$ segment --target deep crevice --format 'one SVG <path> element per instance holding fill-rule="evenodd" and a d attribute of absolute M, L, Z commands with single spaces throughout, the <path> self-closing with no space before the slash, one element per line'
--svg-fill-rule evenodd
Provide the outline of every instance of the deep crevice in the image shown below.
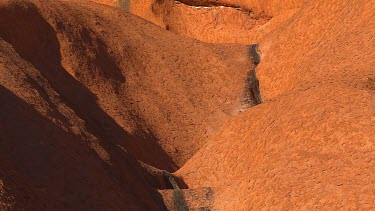
<path fill-rule="evenodd" d="M 229 4 L 221 2 L 211 1 L 210 0 L 202 1 L 197 2 L 193 0 L 194 1 L 178 0 L 173 0 L 174 3 L 178 4 L 182 4 L 186 6 L 193 7 L 198 9 L 202 9 L 221 8 L 229 8 L 244 12 L 248 13 L 249 14 L 251 18 L 258 19 L 260 18 L 254 14 L 253 10 L 240 7 L 240 6 Z"/>
<path fill-rule="evenodd" d="M 259 85 L 259 81 L 256 75 L 256 68 L 260 62 L 261 58 L 259 54 L 259 46 L 258 44 L 254 44 L 249 47 L 248 53 L 253 62 L 254 66 L 251 70 L 247 72 L 247 75 L 245 79 L 245 87 L 243 97 L 243 109 L 246 110 L 246 109 L 262 103 L 262 97 L 260 91 Z"/>
<path fill-rule="evenodd" d="M 240 10 L 241 8 L 241 7 L 229 4 L 219 2 L 205 1 L 196 2 L 194 1 L 178 0 L 174 0 L 175 3 L 179 4 L 183 4 L 188 6 L 197 7 L 205 8 L 218 7 L 224 7 L 236 9 Z"/>
<path fill-rule="evenodd" d="M 249 46 L 248 53 L 249 55 L 252 59 L 255 66 L 254 68 L 256 68 L 256 66 L 260 63 L 261 59 L 259 53 L 259 45 L 257 44 L 253 44 Z"/>

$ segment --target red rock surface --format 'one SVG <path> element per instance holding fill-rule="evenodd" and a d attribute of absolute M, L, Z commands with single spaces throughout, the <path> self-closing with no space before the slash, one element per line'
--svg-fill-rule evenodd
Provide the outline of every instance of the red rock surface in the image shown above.
<path fill-rule="evenodd" d="M 181 1 L 163 0 L 161 1 L 141 0 L 127 1 L 126 5 L 123 1 L 119 0 L 115 2 L 110 2 L 102 0 L 91 0 L 96 2 L 122 8 L 125 10 L 152 22 L 164 28 L 177 34 L 194 38 L 205 42 L 216 43 L 242 43 L 246 44 L 259 42 L 258 41 L 294 14 L 300 6 L 302 1 L 265 1 L 261 3 L 257 1 L 243 1 L 237 2 L 215 1 Z"/>
<path fill-rule="evenodd" d="M 372 52 L 375 46 L 374 33 L 375 21 L 374 4 L 367 1 L 352 2 L 335 0 L 329 1 L 307 1 L 299 12 L 282 27 L 274 31 L 260 43 L 262 61 L 257 69 L 262 95 L 265 102 L 237 116 L 227 123 L 179 172 L 189 187 L 216 187 L 216 208 L 225 210 L 272 209 L 374 209 L 374 180 L 371 172 L 374 167 L 375 117 L 375 93 L 373 87 L 375 56 Z"/>
<path fill-rule="evenodd" d="M 349 209 L 374 210 L 374 180 L 372 174 L 374 167 L 375 117 L 375 39 L 375 4 L 370 1 L 323 0 L 259 1 L 222 0 L 218 1 L 175 1 L 35 0 L 0 0 L 0 147 L 0 210 L 175 210 L 179 208 L 223 210 L 298 209 Z M 249 70 L 254 68 L 259 81 L 263 103 L 244 110 L 243 100 Z M 256 66 L 256 56 L 248 45 L 259 43 L 260 64 Z M 163 170 L 177 171 L 174 176 Z M 202 42 L 238 44 L 211 44 Z"/>
<path fill-rule="evenodd" d="M 252 65 L 247 53 L 247 46 L 234 44 L 210 45 L 191 39 L 178 36 L 121 10 L 85 1 L 4 1 L 0 2 L 1 67 L 1 100 L 8 103 L 1 104 L 1 172 L 3 208 L 10 206 L 16 209 L 89 209 L 93 208 L 114 210 L 128 208 L 141 210 L 162 207 L 161 197 L 150 183 L 148 174 L 139 164 L 137 160 L 162 169 L 173 171 L 184 164 L 224 122 L 238 113 L 242 103 L 243 82 L 247 71 Z"/>

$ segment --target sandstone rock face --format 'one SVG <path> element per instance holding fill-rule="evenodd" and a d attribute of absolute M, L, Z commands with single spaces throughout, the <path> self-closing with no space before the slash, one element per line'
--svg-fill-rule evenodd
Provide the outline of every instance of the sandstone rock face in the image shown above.
<path fill-rule="evenodd" d="M 0 49 L 1 97 L 2 101 L 1 108 L 1 204 L 2 208 L 27 209 L 101 209 L 122 210 L 126 208 L 143 210 L 165 208 L 161 197 L 153 186 L 154 180 L 139 162 L 170 171 L 176 170 L 190 158 L 221 125 L 239 112 L 242 102 L 242 91 L 247 70 L 253 66 L 251 57 L 247 55 L 248 46 L 235 44 L 211 45 L 184 37 L 180 37 L 121 10 L 85 1 L 9 1 L 0 1 Z"/>
<path fill-rule="evenodd" d="M 375 53 L 375 5 L 372 1 L 320 0 L 260 1 L 222 0 L 218 1 L 206 0 L 157 1 L 145 0 L 0 0 L 0 126 L 0 210 L 184 210 L 345 209 L 374 210 L 374 180 L 373 173 L 375 154 Z"/>
<path fill-rule="evenodd" d="M 299 0 L 291 1 L 265 1 L 259 2 L 258 0 L 250 1 L 182 1 L 163 0 L 159 1 L 147 0 L 132 0 L 125 4 L 129 6 L 120 6 L 122 1 L 111 2 L 100 0 L 93 0 L 93 1 L 117 7 L 121 7 L 125 10 L 152 22 L 164 28 L 177 34 L 194 38 L 205 42 L 216 43 L 241 43 L 248 44 L 257 42 L 275 28 L 294 14 L 298 9 L 303 1 Z"/>
<path fill-rule="evenodd" d="M 340 208 L 359 209 L 373 209 L 374 194 L 373 196 L 374 183 L 371 172 L 374 167 L 375 118 L 374 93 L 370 85 L 375 73 L 373 69 L 375 58 L 372 50 L 375 46 L 374 33 L 374 4 L 366 1 L 354 2 L 330 0 L 332 1 L 307 1 L 299 12 L 282 27 L 274 31 L 260 43 L 262 60 L 257 69 L 264 103 L 248 110 L 232 119 L 178 172 L 190 188 L 207 187 L 216 187 L 216 208 L 227 210 L 242 210 L 267 208 L 274 209 L 336 209 Z"/>

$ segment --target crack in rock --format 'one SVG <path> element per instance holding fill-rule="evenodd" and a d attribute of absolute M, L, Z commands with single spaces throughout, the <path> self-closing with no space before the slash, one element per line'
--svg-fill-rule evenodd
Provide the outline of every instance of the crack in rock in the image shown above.
<path fill-rule="evenodd" d="M 262 99 L 259 86 L 259 81 L 256 75 L 256 68 L 260 62 L 261 60 L 259 53 L 259 46 L 258 44 L 254 44 L 249 47 L 248 55 L 252 58 L 255 67 L 249 71 L 248 72 L 245 81 L 245 87 L 243 97 L 243 102 L 242 111 L 243 111 L 251 107 L 263 103 Z"/>

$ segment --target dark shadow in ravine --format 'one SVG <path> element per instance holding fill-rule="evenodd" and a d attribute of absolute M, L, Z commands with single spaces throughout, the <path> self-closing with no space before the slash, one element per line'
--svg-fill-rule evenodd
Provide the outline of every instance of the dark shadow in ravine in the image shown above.
<path fill-rule="evenodd" d="M 0 36 L 14 47 L 20 56 L 32 64 L 49 82 L 55 90 L 80 118 L 84 120 L 89 131 L 99 139 L 102 146 L 110 154 L 112 166 L 100 160 L 101 167 L 106 170 L 106 174 L 112 175 L 111 179 L 121 188 L 123 192 L 118 193 L 122 199 L 122 193 L 131 193 L 130 199 L 150 209 L 163 203 L 155 190 L 148 186 L 142 176 L 144 171 L 133 157 L 151 165 L 171 171 L 175 170 L 176 166 L 158 144 L 157 140 L 133 136 L 125 131 L 104 111 L 98 106 L 96 96 L 88 89 L 78 81 L 73 78 L 61 65 L 60 48 L 56 33 L 50 25 L 46 22 L 33 4 L 26 2 L 27 6 L 19 6 L 16 2 L 13 6 L 0 8 Z M 95 202 L 96 198 L 90 195 L 99 193 L 101 199 L 110 190 L 99 190 L 100 184 L 108 182 L 90 176 L 90 171 L 94 176 L 97 167 L 90 167 L 90 161 L 85 162 L 85 159 L 98 161 L 100 158 L 85 144 L 76 137 L 66 134 L 52 123 L 42 117 L 34 110 L 3 87 L 1 87 L 2 98 L 0 102 L 8 102 L 1 105 L 1 132 L 8 131 L 1 135 L 1 150 L 2 158 L 4 162 L 18 156 L 20 160 L 15 160 L 8 164 L 4 163 L 1 176 L 16 174 L 8 177 L 8 183 L 23 184 L 32 186 L 31 191 L 37 193 L 35 197 L 41 197 L 43 201 L 42 206 L 74 206 L 73 202 L 88 207 L 102 206 L 101 201 Z M 120 145 L 127 150 L 127 154 L 117 145 Z M 14 170 L 13 165 L 18 167 Z M 60 186 L 55 186 L 58 182 Z M 29 184 L 38 184 L 33 186 Z"/>
<path fill-rule="evenodd" d="M 62 67 L 61 63 L 60 46 L 55 31 L 42 17 L 35 6 L 30 3 L 28 7 L 10 8 L 0 8 L 0 36 L 14 47 L 21 57 L 33 64 L 38 71 L 47 79 L 52 86 L 61 96 L 68 105 L 75 111 L 78 116 L 84 120 L 89 131 L 101 140 L 101 145 L 110 153 L 122 150 L 116 145 L 122 146 L 129 154 L 142 161 L 158 168 L 170 171 L 176 170 L 176 165 L 159 145 L 157 139 L 151 135 L 147 137 L 139 137 L 128 133 L 121 127 L 104 111 L 97 105 L 97 97 L 88 89 L 82 84 L 74 78 Z M 125 78 L 122 74 L 120 70 L 113 61 L 101 61 L 99 57 L 94 56 L 92 63 L 97 65 L 104 78 L 116 79 L 117 82 L 124 82 Z M 101 40 L 98 51 L 102 54 L 102 58 L 107 60 L 111 59 L 107 52 L 103 42 Z M 113 70 L 109 70 L 106 68 L 112 68 Z"/>
<path fill-rule="evenodd" d="M 31 106 L 0 84 L 0 103 L 0 115 L 0 176 L 4 186 L 15 198 L 14 210 L 121 210 L 130 209 L 149 210 L 159 206 L 162 211 L 163 205 L 156 192 L 147 183 L 139 171 L 135 160 L 128 157 L 123 156 L 121 165 L 128 172 L 119 178 L 114 177 L 113 173 L 103 161 L 78 137 L 66 132 L 49 120 L 45 118 Z"/>

